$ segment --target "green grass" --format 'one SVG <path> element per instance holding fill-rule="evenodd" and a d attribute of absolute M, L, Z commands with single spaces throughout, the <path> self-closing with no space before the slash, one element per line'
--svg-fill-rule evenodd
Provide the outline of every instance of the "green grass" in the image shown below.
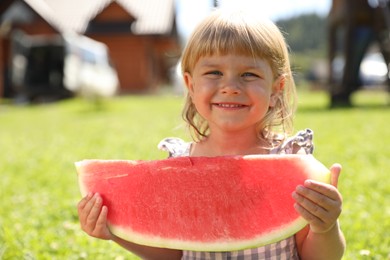
<path fill-rule="evenodd" d="M 163 137 L 178 136 L 188 139 L 180 117 L 182 99 L 170 96 L 125 96 L 108 101 L 99 109 L 83 100 L 74 99 L 51 104 L 31 106 L 14 106 L 3 101 L 0 105 L 0 178 L 0 259 L 133 259 L 130 254 L 112 242 L 102 241 L 89 237 L 80 230 L 75 206 L 80 198 L 73 162 L 86 158 L 117 159 L 156 159 L 165 158 L 166 154 L 157 150 L 156 145 Z M 354 98 L 356 108 L 328 110 L 326 94 L 319 92 L 302 92 L 300 96 L 300 108 L 296 117 L 296 129 L 311 128 L 315 131 L 316 157 L 329 167 L 334 162 L 341 162 L 344 168 L 340 181 L 340 189 L 344 198 L 344 208 L 341 218 L 341 224 L 349 245 L 344 259 L 390 259 L 390 186 L 389 169 L 390 164 L 389 131 L 390 112 L 384 92 L 360 92 Z"/>

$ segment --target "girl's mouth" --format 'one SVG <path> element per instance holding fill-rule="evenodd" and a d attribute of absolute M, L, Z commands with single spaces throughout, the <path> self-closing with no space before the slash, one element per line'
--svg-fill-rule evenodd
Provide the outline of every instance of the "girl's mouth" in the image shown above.
<path fill-rule="evenodd" d="M 231 109 L 238 108 L 242 108 L 247 106 L 242 104 L 226 103 L 214 103 L 213 105 L 217 106 L 218 107 Z"/>

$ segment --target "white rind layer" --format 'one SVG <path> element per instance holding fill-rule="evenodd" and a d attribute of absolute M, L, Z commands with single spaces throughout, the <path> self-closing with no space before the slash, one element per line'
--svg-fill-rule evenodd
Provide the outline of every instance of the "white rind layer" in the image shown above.
<path fill-rule="evenodd" d="M 279 241 L 289 237 L 293 235 L 305 227 L 307 223 L 301 216 L 292 222 L 286 225 L 278 227 L 279 228 L 270 232 L 254 238 L 245 240 L 217 241 L 206 241 L 208 242 L 182 240 L 178 239 L 172 239 L 146 235 L 135 232 L 129 228 L 122 228 L 118 226 L 109 226 L 112 233 L 121 238 L 128 241 L 136 241 L 135 243 L 154 247 L 175 249 L 179 248 L 183 250 L 216 252 L 223 251 L 231 251 L 259 247 Z"/>

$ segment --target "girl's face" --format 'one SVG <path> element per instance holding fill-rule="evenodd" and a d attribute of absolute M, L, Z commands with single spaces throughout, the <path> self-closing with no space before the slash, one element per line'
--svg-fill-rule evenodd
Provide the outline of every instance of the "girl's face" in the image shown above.
<path fill-rule="evenodd" d="M 282 90 L 284 82 L 282 77 L 275 80 L 269 63 L 265 60 L 248 56 L 228 54 L 229 55 L 217 55 L 201 57 L 196 64 L 192 73 L 185 73 L 184 77 L 189 93 L 196 108 L 199 113 L 209 124 L 211 130 L 218 128 L 224 131 L 236 131 L 244 129 L 248 129 L 256 131 L 256 124 L 263 118 L 270 107 L 274 106 L 277 99 L 276 95 Z"/>

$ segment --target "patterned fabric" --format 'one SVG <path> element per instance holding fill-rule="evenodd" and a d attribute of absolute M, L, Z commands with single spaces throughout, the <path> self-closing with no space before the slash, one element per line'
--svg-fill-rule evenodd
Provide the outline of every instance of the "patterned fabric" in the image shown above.
<path fill-rule="evenodd" d="M 313 131 L 310 129 L 306 129 L 300 131 L 295 135 L 286 139 L 284 143 L 279 146 L 272 149 L 270 153 L 273 154 L 292 154 L 295 147 L 299 147 L 301 149 L 307 154 L 312 154 L 314 150 L 313 139 Z"/>
<path fill-rule="evenodd" d="M 291 237 L 275 243 L 261 247 L 237 251 L 225 252 L 207 252 L 187 251 L 183 251 L 183 260 L 258 260 L 262 259 L 273 260 L 294 260 L 299 259 L 295 241 L 295 236 L 291 236 Z M 289 138 L 282 144 L 280 146 L 276 147 L 269 152 L 272 154 L 291 154 L 296 147 L 297 146 L 304 150 L 305 154 L 311 154 L 314 148 L 312 143 L 313 137 L 313 131 L 309 129 L 304 129 L 306 130 L 299 131 L 296 135 Z M 168 152 L 170 157 L 189 156 L 190 152 L 191 144 L 184 141 L 178 138 L 170 137 L 163 140 L 158 144 L 158 148 Z"/>
<path fill-rule="evenodd" d="M 183 251 L 183 255 L 182 260 L 234 260 L 250 260 L 267 259 L 274 260 L 272 259 L 285 260 L 295 260 L 299 259 L 296 248 L 295 244 L 295 240 L 294 235 L 288 238 L 279 242 L 262 247 L 243 250 L 239 251 L 223 252 L 203 252 L 187 251 Z"/>

